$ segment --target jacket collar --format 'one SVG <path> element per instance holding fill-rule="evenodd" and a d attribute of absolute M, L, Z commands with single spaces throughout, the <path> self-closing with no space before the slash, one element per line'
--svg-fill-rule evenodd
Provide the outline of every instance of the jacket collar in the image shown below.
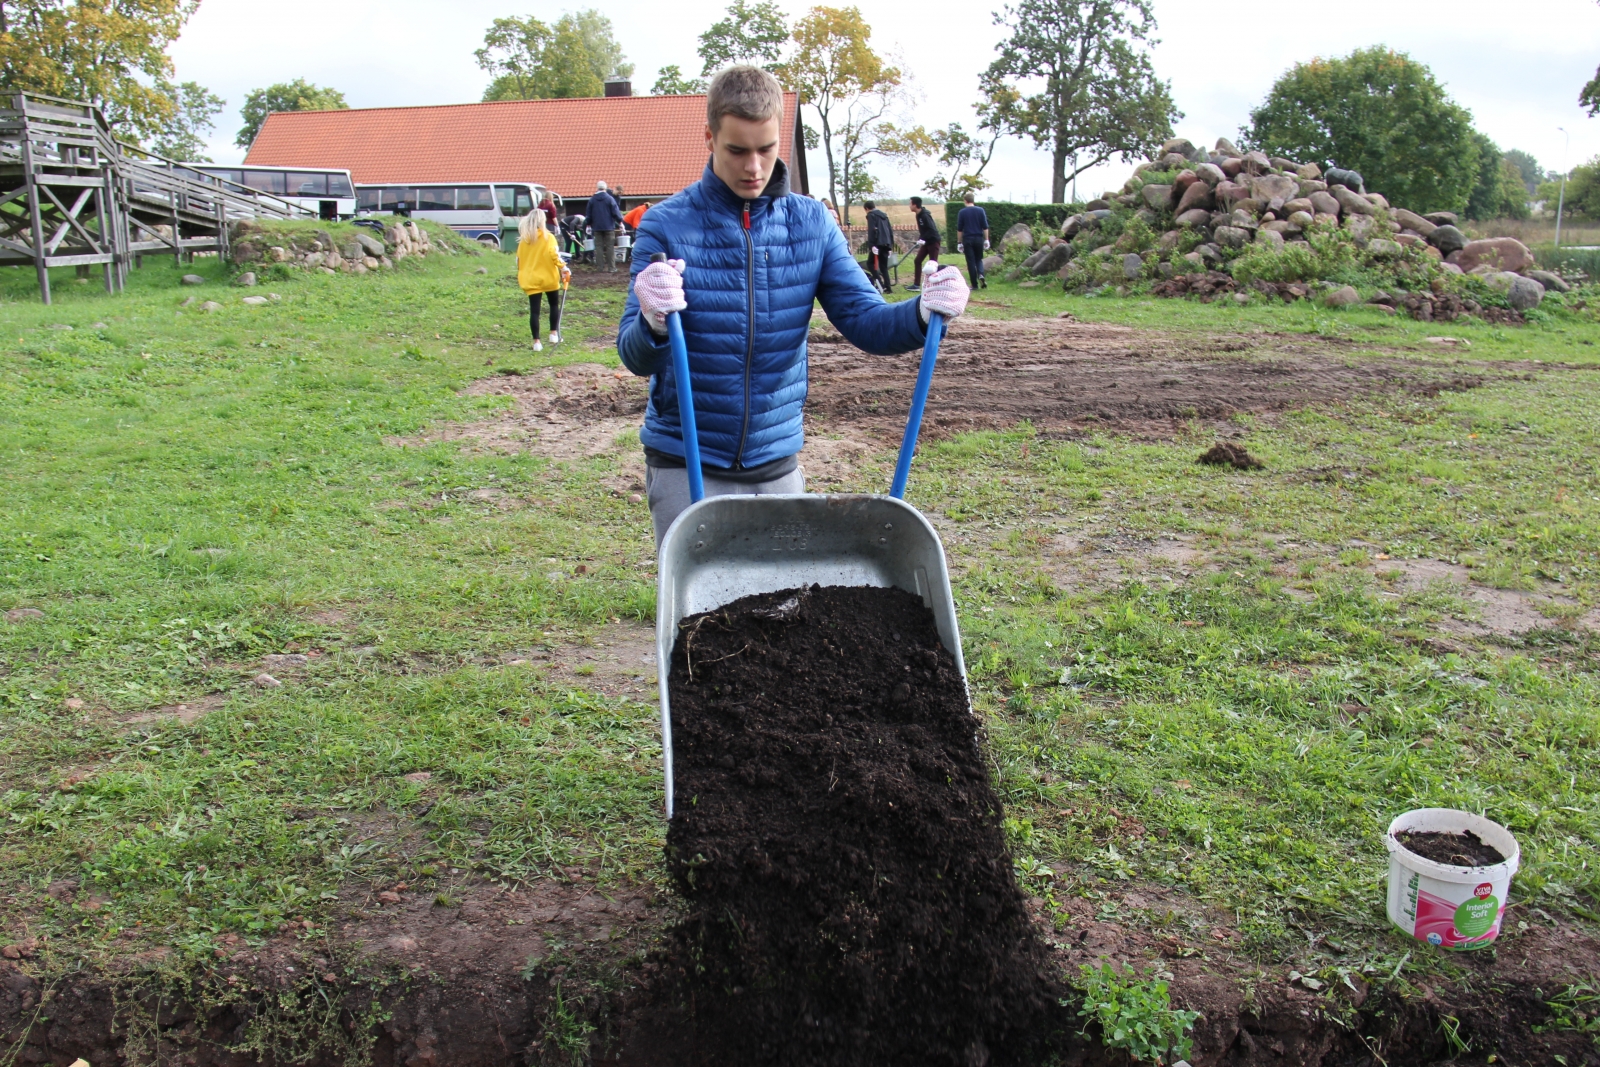
<path fill-rule="evenodd" d="M 736 211 L 741 210 L 745 202 L 717 176 L 709 159 L 701 179 L 701 184 L 708 196 Z M 779 159 L 774 162 L 773 172 L 761 196 L 750 202 L 753 206 L 770 206 L 772 202 L 790 194 L 787 168 L 783 160 Z"/>

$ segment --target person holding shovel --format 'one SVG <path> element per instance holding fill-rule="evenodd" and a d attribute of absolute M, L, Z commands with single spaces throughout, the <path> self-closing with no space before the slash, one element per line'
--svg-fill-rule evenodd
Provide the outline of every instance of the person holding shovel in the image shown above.
<path fill-rule="evenodd" d="M 518 282 L 529 299 L 529 318 L 534 352 L 542 351 L 543 347 L 540 337 L 540 304 L 542 295 L 548 298 L 550 322 L 550 338 L 552 345 L 560 342 L 559 329 L 563 289 L 571 274 L 558 253 L 556 239 L 546 226 L 545 213 L 535 208 L 519 221 L 519 241 L 517 251 Z"/>
<path fill-rule="evenodd" d="M 628 370 L 651 381 L 641 440 L 645 450 L 647 494 L 658 548 L 671 523 L 691 502 L 666 323 L 668 314 L 679 311 L 686 340 L 706 495 L 801 493 L 805 487 L 797 456 L 803 446 L 802 409 L 807 390 L 806 343 L 814 302 L 848 341 L 871 354 L 892 355 L 921 348 L 932 313 L 955 319 L 966 307 L 969 289 L 957 268 L 929 269 L 919 300 L 889 304 L 868 280 L 823 204 L 792 192 L 779 148 L 783 125 L 783 95 L 776 78 L 756 66 L 738 65 L 719 72 L 709 87 L 704 138 L 710 158 L 699 182 L 652 208 L 637 230 L 631 283 L 618 333 L 618 354 Z"/>

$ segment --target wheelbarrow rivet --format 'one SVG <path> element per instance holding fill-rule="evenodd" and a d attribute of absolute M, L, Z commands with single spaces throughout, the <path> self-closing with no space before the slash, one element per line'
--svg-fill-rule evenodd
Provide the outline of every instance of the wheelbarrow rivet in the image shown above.
<path fill-rule="evenodd" d="M 878 540 L 879 544 L 887 545 L 887 537 L 880 537 Z"/>
<path fill-rule="evenodd" d="M 697 532 L 704 533 L 706 529 L 706 524 L 700 524 L 697 528 Z"/>
<path fill-rule="evenodd" d="M 696 549 L 703 549 L 705 546 L 705 541 L 696 541 Z"/>
<path fill-rule="evenodd" d="M 884 523 L 884 530 L 893 530 L 893 524 L 891 523 Z"/>

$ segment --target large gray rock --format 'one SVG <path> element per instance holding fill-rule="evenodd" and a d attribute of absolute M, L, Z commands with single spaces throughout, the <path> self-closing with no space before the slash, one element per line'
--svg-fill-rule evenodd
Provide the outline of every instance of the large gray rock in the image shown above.
<path fill-rule="evenodd" d="M 1249 190 L 1247 186 L 1225 179 L 1215 186 L 1214 194 L 1218 207 L 1226 206 L 1230 207 L 1234 204 L 1249 198 Z"/>
<path fill-rule="evenodd" d="M 1375 210 L 1374 205 L 1363 196 L 1344 185 L 1333 185 L 1329 191 L 1346 214 L 1356 214 L 1367 216 L 1374 214 Z"/>
<path fill-rule="evenodd" d="M 1195 161 L 1202 160 L 1206 157 L 1197 151 L 1194 145 L 1187 138 L 1173 137 L 1162 145 L 1158 155 L 1163 156 L 1174 153 L 1184 156 L 1188 160 Z"/>
<path fill-rule="evenodd" d="M 1311 227 L 1314 222 L 1314 216 L 1311 212 L 1297 210 L 1289 213 L 1286 220 L 1292 229 L 1302 231 Z"/>
<path fill-rule="evenodd" d="M 1392 212 L 1394 218 L 1402 227 L 1413 230 L 1425 238 L 1429 237 L 1434 231 L 1438 229 L 1438 225 L 1404 208 L 1400 208 Z"/>
<path fill-rule="evenodd" d="M 254 287 L 257 283 L 257 276 L 255 272 L 251 271 L 246 271 L 235 278 L 234 285 L 242 287 Z"/>
<path fill-rule="evenodd" d="M 1150 184 L 1144 186 L 1140 192 L 1146 206 L 1158 211 L 1165 209 L 1169 206 L 1173 186 L 1165 184 Z"/>
<path fill-rule="evenodd" d="M 1227 157 L 1234 158 L 1238 158 L 1242 156 L 1241 152 L 1231 141 L 1226 138 L 1219 138 L 1216 143 L 1214 150 L 1218 154 Z"/>
<path fill-rule="evenodd" d="M 205 284 L 205 278 L 201 276 L 193 274 L 186 274 L 181 279 L 181 284 L 193 286 Z"/>
<path fill-rule="evenodd" d="M 1255 175 L 1265 174 L 1270 168 L 1270 162 L 1263 152 L 1255 151 L 1250 151 L 1243 156 L 1245 171 L 1250 174 Z"/>
<path fill-rule="evenodd" d="M 982 263 L 983 271 L 985 275 L 997 272 L 1004 264 L 1004 260 L 1002 256 L 998 255 L 991 255 L 983 258 Z"/>
<path fill-rule="evenodd" d="M 1325 172 L 1325 178 L 1330 187 L 1337 186 L 1347 187 L 1357 192 L 1364 192 L 1364 180 L 1361 174 L 1355 171 L 1336 168 L 1331 168 Z"/>
<path fill-rule="evenodd" d="M 1435 229 L 1427 237 L 1428 241 L 1446 257 L 1465 248 L 1468 242 L 1465 234 L 1454 225 L 1445 223 L 1437 225 Z"/>
<path fill-rule="evenodd" d="M 1375 225 L 1375 221 L 1371 216 L 1352 214 L 1346 216 L 1343 223 L 1345 229 L 1359 242 L 1364 241 L 1372 235 Z"/>
<path fill-rule="evenodd" d="M 1385 239 L 1374 239 L 1368 242 L 1367 251 L 1374 259 L 1385 260 L 1397 258 L 1401 254 L 1402 246 L 1397 242 Z"/>
<path fill-rule="evenodd" d="M 1068 217 L 1063 223 L 1061 232 L 1063 237 L 1069 240 L 1076 236 L 1084 227 L 1087 217 L 1081 213 Z M 1025 247 L 1032 247 L 1032 237 L 1030 232 L 1029 242 Z"/>
<path fill-rule="evenodd" d="M 1058 271 L 1072 259 L 1074 248 L 1069 244 L 1064 243 L 1051 246 L 1043 250 L 1043 255 L 1032 269 L 1032 273 L 1039 275 L 1053 274 Z"/>
<path fill-rule="evenodd" d="M 1298 182 L 1282 175 L 1268 174 L 1253 179 L 1250 184 L 1252 198 L 1267 203 L 1277 200 L 1287 201 L 1299 197 L 1299 187 Z"/>
<path fill-rule="evenodd" d="M 1208 225 L 1210 221 L 1210 212 L 1203 208 L 1193 208 L 1176 216 L 1175 221 L 1178 225 L 1187 227 L 1196 228 Z"/>
<path fill-rule="evenodd" d="M 380 258 L 387 254 L 387 250 L 383 242 L 378 240 L 364 228 L 356 230 L 355 237 L 356 241 L 365 254 L 374 258 Z"/>
<path fill-rule="evenodd" d="M 1298 177 L 1305 180 L 1316 180 L 1321 178 L 1322 174 L 1321 167 L 1315 163 L 1308 163 L 1298 167 L 1296 172 Z"/>
<path fill-rule="evenodd" d="M 1526 276 L 1540 283 L 1547 291 L 1553 289 L 1562 293 L 1570 292 L 1571 286 L 1563 278 L 1552 272 L 1536 269 L 1531 269 L 1524 272 Z"/>
<path fill-rule="evenodd" d="M 1230 226 L 1225 226 L 1214 229 L 1213 238 L 1220 244 L 1229 248 L 1242 248 L 1250 239 L 1250 232 L 1242 228 Z"/>
<path fill-rule="evenodd" d="M 1208 162 L 1195 166 L 1195 174 L 1205 183 L 1214 187 L 1226 179 L 1221 168 Z"/>
<path fill-rule="evenodd" d="M 1459 218 L 1455 212 L 1442 211 L 1426 213 L 1423 217 L 1438 226 L 1456 226 L 1459 222 Z"/>
<path fill-rule="evenodd" d="M 1285 245 L 1285 238 L 1281 233 L 1271 230 L 1261 229 L 1256 234 L 1254 243 L 1268 247 L 1275 251 L 1282 251 Z"/>
<path fill-rule="evenodd" d="M 1308 197 L 1298 197 L 1288 201 L 1284 205 L 1284 210 L 1288 215 L 1298 211 L 1312 214 L 1316 213 L 1316 207 Z"/>
<path fill-rule="evenodd" d="M 1047 246 L 1034 252 L 1021 262 L 1020 269 L 1025 273 L 1034 273 L 1037 267 L 1049 253 L 1051 246 Z"/>
<path fill-rule="evenodd" d="M 1546 291 L 1544 286 L 1534 279 L 1518 276 L 1514 282 L 1508 295 L 1508 299 L 1514 309 L 1521 311 L 1526 311 L 1538 306 L 1542 301 Z"/>
<path fill-rule="evenodd" d="M 1323 298 L 1324 305 L 1331 308 L 1348 306 L 1360 303 L 1359 293 L 1352 287 L 1347 285 L 1327 293 Z"/>
<path fill-rule="evenodd" d="M 1514 238 L 1502 237 L 1468 242 L 1462 249 L 1458 264 L 1469 273 L 1479 264 L 1488 265 L 1502 271 L 1522 271 L 1535 266 L 1534 258 L 1526 246 Z"/>
<path fill-rule="evenodd" d="M 1129 253 L 1123 256 L 1122 267 L 1124 276 L 1131 281 L 1141 276 L 1144 265 L 1143 257 L 1134 253 Z"/>
<path fill-rule="evenodd" d="M 1215 198 L 1212 186 L 1203 181 L 1195 180 L 1184 192 L 1175 209 L 1178 214 L 1197 208 L 1209 209 L 1214 206 Z"/>
<path fill-rule="evenodd" d="M 1026 248 L 1030 249 L 1034 247 L 1034 238 L 1031 228 L 1025 223 L 1019 222 L 1010 227 L 1002 237 L 999 245 L 1000 249 L 1004 250 L 1014 247 Z M 1067 223 L 1072 222 L 1069 217 Z M 1065 223 L 1062 230 L 1065 231 Z"/>

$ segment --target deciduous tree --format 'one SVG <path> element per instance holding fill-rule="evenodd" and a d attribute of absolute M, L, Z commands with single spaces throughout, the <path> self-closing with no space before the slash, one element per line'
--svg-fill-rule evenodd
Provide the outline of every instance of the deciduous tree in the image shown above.
<path fill-rule="evenodd" d="M 1360 171 L 1369 189 L 1381 192 L 1395 205 L 1421 212 L 1444 210 L 1463 212 L 1478 181 L 1480 149 L 1469 112 L 1451 100 L 1427 68 L 1406 55 L 1381 46 L 1356 51 L 1345 57 L 1298 64 L 1277 80 L 1264 103 L 1251 112 L 1251 124 L 1243 133 L 1248 145 L 1272 154 Z"/>
<path fill-rule="evenodd" d="M 255 138 L 268 115 L 275 111 L 308 111 L 349 109 L 341 91 L 315 85 L 301 78 L 290 82 L 276 84 L 248 92 L 240 113 L 245 122 L 236 136 L 236 146 L 248 148 Z"/>
<path fill-rule="evenodd" d="M 671 64 L 659 69 L 657 79 L 650 91 L 652 95 L 685 95 L 705 92 L 706 86 L 703 79 L 686 78 L 677 64 Z"/>
<path fill-rule="evenodd" d="M 776 72 L 781 63 L 790 40 L 790 30 L 785 15 L 777 5 L 769 0 L 753 3 L 735 0 L 726 10 L 725 16 L 700 35 L 697 51 L 703 61 L 702 76 L 708 77 L 724 67 L 738 63 L 749 63 Z"/>
<path fill-rule="evenodd" d="M 156 154 L 179 161 L 212 162 L 206 153 L 206 134 L 215 128 L 215 119 L 225 106 L 226 101 L 191 80 L 176 86 L 165 86 L 174 104 L 173 115 L 153 144 L 152 149 Z"/>
<path fill-rule="evenodd" d="M 0 92 L 30 91 L 96 103 L 122 135 L 137 140 L 160 134 L 173 117 L 177 103 L 165 92 L 174 68 L 166 51 L 198 4 L 193 0 L 0 0 Z"/>
<path fill-rule="evenodd" d="M 1516 148 L 1505 152 L 1505 158 L 1518 168 L 1521 178 L 1529 194 L 1533 194 L 1540 183 L 1546 180 L 1546 175 L 1535 158 L 1529 153 Z"/>
<path fill-rule="evenodd" d="M 800 93 L 803 106 L 810 106 L 818 121 L 817 139 L 828 166 L 830 199 L 838 205 L 842 194 L 848 198 L 848 163 L 861 157 L 860 145 L 866 143 L 872 127 L 887 116 L 894 94 L 902 84 L 901 72 L 878 55 L 870 45 L 871 30 L 856 7 L 838 8 L 815 6 L 795 25 L 792 34 L 795 47 L 792 57 L 778 68 L 778 75 L 787 87 Z M 853 150 L 841 142 L 841 134 L 848 134 L 858 145 Z"/>
<path fill-rule="evenodd" d="M 563 16 L 551 26 L 532 16 L 496 18 L 485 35 L 483 47 L 474 52 L 478 65 L 495 77 L 483 96 L 485 101 L 582 97 L 602 95 L 605 79 L 612 76 L 631 77 L 634 65 L 627 63 L 609 19 L 591 8 Z"/>
<path fill-rule="evenodd" d="M 1502 218 L 1526 218 L 1529 214 L 1528 193 L 1523 183 L 1520 169 L 1502 153 L 1496 144 L 1484 134 L 1475 131 L 1473 135 L 1479 149 L 1476 179 L 1464 213 L 1469 219 L 1480 220 Z"/>
<path fill-rule="evenodd" d="M 1028 139 L 1052 152 L 1052 201 L 1063 202 L 1068 182 L 1080 172 L 1114 158 L 1129 160 L 1144 156 L 1172 134 L 1172 122 L 1181 116 L 1172 102 L 1169 85 L 1156 77 L 1146 49 L 1154 44 L 1155 21 L 1149 0 L 1024 0 L 995 14 L 995 22 L 1011 31 L 985 77 L 992 83 L 1014 89 L 1017 99 L 995 113 L 1008 132 Z"/>

